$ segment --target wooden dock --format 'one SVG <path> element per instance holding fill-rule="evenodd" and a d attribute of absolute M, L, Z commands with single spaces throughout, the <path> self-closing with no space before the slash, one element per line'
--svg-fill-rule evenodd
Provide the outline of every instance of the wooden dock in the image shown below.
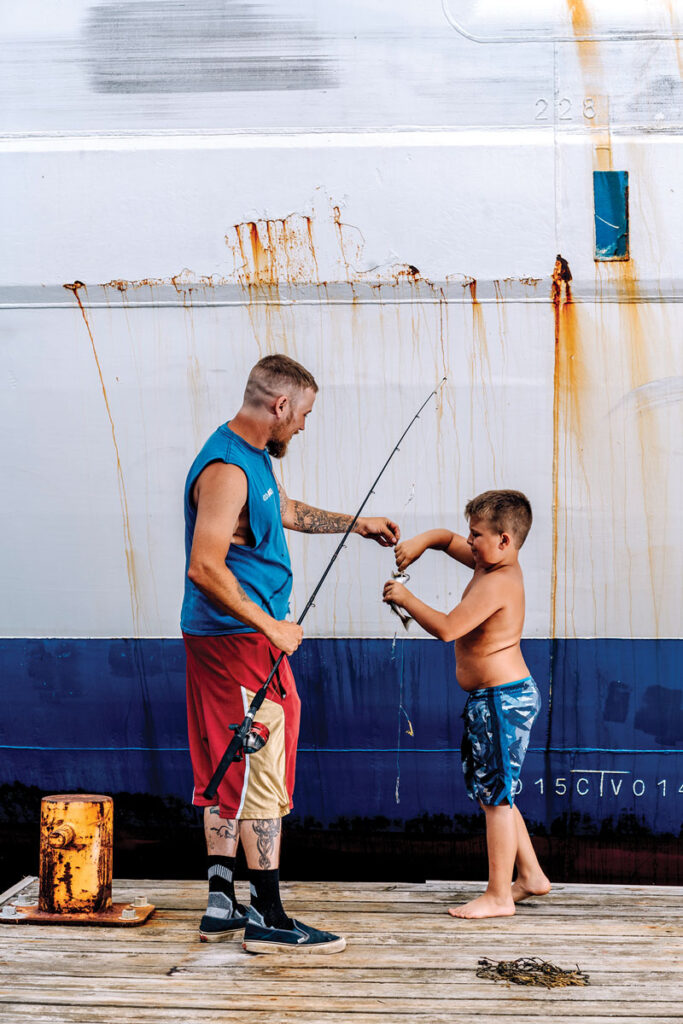
<path fill-rule="evenodd" d="M 138 929 L 0 924 L 0 1021 L 15 1024 L 261 1024 L 413 1024 L 448 1024 L 475 1020 L 480 1024 L 607 1024 L 612 1021 L 663 1024 L 683 1021 L 683 970 L 682 959 L 683 889 L 666 887 L 557 885 L 549 896 L 521 905 L 515 918 L 465 922 L 447 917 L 445 908 L 481 890 L 479 883 L 435 882 L 420 884 L 294 882 L 283 886 L 285 905 L 293 916 L 347 937 L 348 947 L 342 954 L 261 956 L 243 953 L 240 939 L 213 944 L 199 944 L 197 926 L 205 902 L 206 882 L 115 881 L 113 898 L 119 902 L 144 893 L 158 908 L 148 923 Z M 475 977 L 478 959 L 511 960 L 521 956 L 539 956 L 567 969 L 577 965 L 590 975 L 590 986 L 550 989 L 511 986 Z M 35 880 L 22 892 L 37 892 Z"/>

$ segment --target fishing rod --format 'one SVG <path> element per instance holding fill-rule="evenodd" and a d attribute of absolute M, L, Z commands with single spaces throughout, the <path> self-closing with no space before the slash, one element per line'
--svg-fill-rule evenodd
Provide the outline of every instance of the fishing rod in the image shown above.
<path fill-rule="evenodd" d="M 277 673 L 285 654 L 282 651 L 275 661 L 267 678 L 255 695 L 241 724 L 233 726 L 234 735 L 220 760 L 212 777 L 203 794 L 206 799 L 214 799 L 218 788 L 231 763 L 241 760 L 243 756 L 253 753 L 262 748 L 268 739 L 269 730 L 260 723 L 254 722 L 255 715 L 265 699 L 269 685 Z M 448 378 L 444 376 L 436 389 L 432 391 L 413 417 L 389 455 L 348 527 L 297 621 L 299 626 L 304 620 L 334 563 L 340 553 L 379 481 L 393 457 L 399 449 L 401 443 L 430 400 L 435 396 Z"/>

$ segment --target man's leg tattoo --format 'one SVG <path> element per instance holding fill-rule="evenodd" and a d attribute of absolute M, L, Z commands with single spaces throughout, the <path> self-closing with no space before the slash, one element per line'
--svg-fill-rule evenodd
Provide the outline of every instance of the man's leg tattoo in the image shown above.
<path fill-rule="evenodd" d="M 267 870 L 277 866 L 278 859 L 276 856 L 277 846 L 281 830 L 281 820 L 277 819 L 253 820 L 251 826 L 257 838 L 257 848 L 259 855 L 259 869 Z"/>
<path fill-rule="evenodd" d="M 238 820 L 222 818 L 218 806 L 213 806 L 205 809 L 204 816 L 204 828 L 208 855 L 235 857 L 240 833 L 240 825 Z"/>

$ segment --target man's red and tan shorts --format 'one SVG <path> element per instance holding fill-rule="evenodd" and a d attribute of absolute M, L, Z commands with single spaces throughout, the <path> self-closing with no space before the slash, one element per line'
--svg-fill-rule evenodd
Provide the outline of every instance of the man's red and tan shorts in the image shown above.
<path fill-rule="evenodd" d="M 286 815 L 292 807 L 300 713 L 300 702 L 289 663 L 284 657 L 269 688 L 267 697 L 256 714 L 256 720 L 267 726 L 271 735 L 264 747 L 230 766 L 219 787 L 217 801 L 206 799 L 203 793 L 233 735 L 229 725 L 241 723 L 256 692 L 265 681 L 280 653 L 261 633 L 248 633 L 218 636 L 192 636 L 184 633 L 187 664 L 187 702 L 189 742 L 194 778 L 193 803 L 197 806 L 219 805 L 220 817 L 228 819 L 273 819 Z"/>

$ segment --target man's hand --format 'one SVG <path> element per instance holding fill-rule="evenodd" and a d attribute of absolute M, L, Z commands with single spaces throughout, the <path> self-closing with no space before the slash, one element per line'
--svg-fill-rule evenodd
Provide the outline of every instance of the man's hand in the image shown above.
<path fill-rule="evenodd" d="M 361 517 L 357 521 L 354 531 L 361 536 L 374 540 L 382 546 L 393 546 L 400 540 L 400 530 L 397 524 L 387 518 L 381 517 Z"/>
<path fill-rule="evenodd" d="M 299 624 L 294 622 L 273 620 L 272 624 L 265 634 L 272 644 L 289 656 L 295 652 L 301 644 L 303 637 L 303 629 Z"/>
<path fill-rule="evenodd" d="M 389 580 L 384 584 L 383 595 L 383 601 L 386 603 L 393 603 L 401 607 L 405 607 L 406 600 L 412 593 L 402 584 L 394 580 Z"/>
<path fill-rule="evenodd" d="M 415 537 L 404 541 L 397 545 L 395 552 L 395 557 L 397 568 L 402 572 L 410 565 L 414 562 L 424 553 L 425 549 L 424 545 L 420 542 L 419 538 Z"/>

